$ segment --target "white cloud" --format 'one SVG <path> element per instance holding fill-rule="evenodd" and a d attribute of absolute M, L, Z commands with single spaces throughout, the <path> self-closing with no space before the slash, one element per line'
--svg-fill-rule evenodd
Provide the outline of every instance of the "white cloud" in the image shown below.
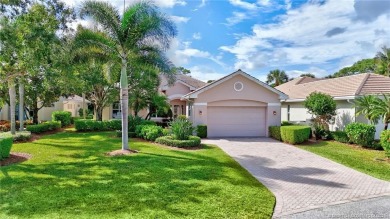
<path fill-rule="evenodd" d="M 170 16 L 173 22 L 178 23 L 187 23 L 190 19 L 189 17 L 175 16 Z"/>
<path fill-rule="evenodd" d="M 232 26 L 241 22 L 247 19 L 250 19 L 250 15 L 249 17 L 248 13 L 238 12 L 234 11 L 233 14 L 233 16 L 226 19 L 227 23 L 228 26 Z"/>
<path fill-rule="evenodd" d="M 206 66 L 194 66 L 189 68 L 187 68 L 191 71 L 191 75 L 192 77 L 202 81 L 206 82 L 209 80 L 217 80 L 225 76 L 228 73 L 222 73 L 218 72 L 213 69 Z"/>
<path fill-rule="evenodd" d="M 390 19 L 390 14 L 379 16 L 376 20 L 369 23 L 358 22 L 352 18 L 356 17 L 353 2 L 349 1 L 330 0 L 321 5 L 308 3 L 299 8 L 290 10 L 284 15 L 280 16 L 278 20 L 273 23 L 267 24 L 258 24 L 253 26 L 251 35 L 240 36 L 236 43 L 230 46 L 221 46 L 220 49 L 234 54 L 236 57 L 235 67 L 251 70 L 259 69 L 263 66 L 274 66 L 281 67 L 289 65 L 302 65 L 325 64 L 336 59 L 343 59 L 347 57 L 362 58 L 373 57 L 383 44 L 390 45 L 390 33 L 381 34 L 381 35 L 376 34 L 378 29 L 387 29 Z M 329 37 L 325 36 L 327 32 L 336 27 L 347 27 L 345 32 Z"/>
<path fill-rule="evenodd" d="M 201 0 L 201 4 L 197 7 L 199 8 L 204 7 L 206 4 L 206 0 Z"/>
<path fill-rule="evenodd" d="M 200 32 L 195 33 L 193 35 L 193 39 L 198 40 L 202 39 L 202 36 Z"/>
<path fill-rule="evenodd" d="M 234 6 L 249 10 L 256 10 L 258 7 L 256 3 L 251 3 L 241 0 L 229 0 L 230 4 L 232 4 Z"/>
<path fill-rule="evenodd" d="M 154 0 L 155 4 L 160 7 L 167 8 L 171 8 L 177 5 L 184 6 L 186 5 L 186 1 L 182 0 Z"/>

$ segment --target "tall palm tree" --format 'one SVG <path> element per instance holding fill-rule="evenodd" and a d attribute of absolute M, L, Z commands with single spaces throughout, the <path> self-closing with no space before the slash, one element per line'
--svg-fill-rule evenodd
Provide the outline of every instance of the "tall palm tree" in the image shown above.
<path fill-rule="evenodd" d="M 172 21 L 158 10 L 155 5 L 149 2 L 138 2 L 126 8 L 122 16 L 116 8 L 107 2 L 90 1 L 84 1 L 81 7 L 81 15 L 91 17 L 101 28 L 101 32 L 88 30 L 84 30 L 79 33 L 76 39 L 80 47 L 98 47 L 111 54 L 116 54 L 121 64 L 121 69 L 120 84 L 121 92 L 120 96 L 122 113 L 122 150 L 129 150 L 128 141 L 128 76 L 127 72 L 129 61 L 133 55 L 147 54 L 150 48 L 155 48 L 163 50 L 168 48 L 172 38 L 176 36 L 176 28 Z"/>
<path fill-rule="evenodd" d="M 276 87 L 288 81 L 288 77 L 286 73 L 285 72 L 278 69 L 274 70 L 271 70 L 267 76 L 267 80 L 266 83 Z"/>
<path fill-rule="evenodd" d="M 356 116 L 363 115 L 364 115 L 365 118 L 369 120 L 371 124 L 377 124 L 380 118 L 380 116 L 376 115 L 374 112 L 374 107 L 375 109 L 376 105 L 380 99 L 377 97 L 373 95 L 366 95 L 361 97 L 360 97 L 355 100 L 356 112 Z"/>
<path fill-rule="evenodd" d="M 375 59 L 376 57 L 377 64 L 376 73 L 387 76 L 390 76 L 390 48 L 388 48 L 386 46 L 382 47 L 382 49 L 383 50 L 377 53 Z"/>

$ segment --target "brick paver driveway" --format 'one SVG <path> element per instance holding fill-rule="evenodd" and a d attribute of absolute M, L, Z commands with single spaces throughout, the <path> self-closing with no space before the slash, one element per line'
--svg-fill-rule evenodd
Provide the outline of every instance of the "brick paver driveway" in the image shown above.
<path fill-rule="evenodd" d="M 276 204 L 273 217 L 278 217 L 321 207 L 376 197 L 384 196 L 390 194 L 390 183 L 377 179 L 314 154 L 295 147 L 266 138 L 247 139 L 235 138 L 230 139 L 214 139 L 203 140 L 204 143 L 217 145 L 223 150 L 237 161 L 262 183 L 271 190 L 276 197 Z"/>

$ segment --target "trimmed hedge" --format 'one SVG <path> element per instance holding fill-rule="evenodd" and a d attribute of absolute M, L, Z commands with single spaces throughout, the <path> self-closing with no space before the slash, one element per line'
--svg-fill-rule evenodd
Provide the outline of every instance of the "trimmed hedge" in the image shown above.
<path fill-rule="evenodd" d="M 289 126 L 294 125 L 294 124 L 288 121 L 282 121 L 281 126 Z"/>
<path fill-rule="evenodd" d="M 30 133 L 35 133 L 37 134 L 45 132 L 50 131 L 56 130 L 61 128 L 61 122 L 57 121 L 51 121 L 43 123 L 36 125 L 30 125 L 26 127 L 26 130 L 32 132 Z"/>
<path fill-rule="evenodd" d="M 333 131 L 335 132 L 331 132 L 331 135 L 334 140 L 342 143 L 349 143 L 349 141 L 350 141 L 348 136 L 346 132 L 344 131 Z"/>
<path fill-rule="evenodd" d="M 61 126 L 63 127 L 71 125 L 72 121 L 72 117 L 71 112 L 65 111 L 54 111 L 52 114 L 52 121 L 57 121 L 61 122 Z"/>
<path fill-rule="evenodd" d="M 351 142 L 360 145 L 364 147 L 368 147 L 373 148 L 374 146 L 375 134 L 376 130 L 374 125 L 370 125 L 362 123 L 351 123 L 346 126 L 345 131 L 347 134 Z"/>
<path fill-rule="evenodd" d="M 201 142 L 201 138 L 197 136 L 189 136 L 189 139 L 187 140 L 177 140 L 172 138 L 174 137 L 170 136 L 164 136 L 156 139 L 156 141 L 157 143 L 175 147 L 184 148 L 195 147 L 199 146 Z"/>
<path fill-rule="evenodd" d="M 121 120 L 116 120 L 118 119 L 106 121 L 98 121 L 86 119 L 87 120 L 81 119 L 75 121 L 75 127 L 76 131 L 104 131 L 117 130 L 121 130 Z"/>
<path fill-rule="evenodd" d="M 207 138 L 207 125 L 198 125 L 196 129 L 197 136 L 201 138 Z"/>
<path fill-rule="evenodd" d="M 287 143 L 294 144 L 298 144 L 302 143 L 310 138 L 311 132 L 311 128 L 308 126 L 281 126 L 280 130 L 281 132 L 281 137 L 282 141 Z"/>
<path fill-rule="evenodd" d="M 1 133 L 0 136 L 0 160 L 2 160 L 9 157 L 10 156 L 10 152 L 13 144 L 13 136 L 11 134 L 7 133 Z"/>
<path fill-rule="evenodd" d="M 390 130 L 384 130 L 386 131 L 382 131 L 380 138 L 380 143 L 383 148 L 385 151 L 387 156 L 390 157 Z"/>
<path fill-rule="evenodd" d="M 281 126 L 269 126 L 269 135 L 270 137 L 280 141 L 282 141 L 281 134 Z"/>

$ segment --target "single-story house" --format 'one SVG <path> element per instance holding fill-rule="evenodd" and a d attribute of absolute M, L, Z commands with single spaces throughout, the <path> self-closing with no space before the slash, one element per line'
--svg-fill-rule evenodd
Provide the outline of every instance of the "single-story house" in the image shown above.
<path fill-rule="evenodd" d="M 296 123 L 308 123 L 312 117 L 312 116 L 303 105 L 305 98 L 311 93 L 316 91 L 328 94 L 333 97 L 337 104 L 337 114 L 330 125 L 330 130 L 344 130 L 344 129 L 348 123 L 355 122 L 369 123 L 369 121 L 362 115 L 356 117 L 356 107 L 353 101 L 357 98 L 364 95 L 375 95 L 390 94 L 390 77 L 380 75 L 371 73 L 364 73 L 355 75 L 336 78 L 325 79 L 321 79 L 306 77 L 300 77 L 278 86 L 274 87 L 289 96 L 287 100 L 282 100 L 281 117 L 282 121 L 288 121 Z M 384 124 L 381 122 L 376 125 L 376 138 L 379 138 L 380 133 L 384 128 Z"/>
<path fill-rule="evenodd" d="M 172 112 L 174 119 L 179 115 L 187 115 L 187 110 L 188 106 L 187 101 L 180 100 L 184 95 L 189 93 L 207 84 L 206 83 L 187 75 L 182 74 L 178 74 L 173 85 L 169 85 L 166 77 L 162 76 L 160 78 L 160 85 L 158 89 L 159 93 L 167 96 Z M 104 108 L 102 116 L 103 120 L 117 119 L 121 118 L 120 102 L 116 102 L 111 106 Z M 140 116 L 145 118 L 148 113 L 148 109 L 142 109 L 138 114 Z M 154 120 L 158 121 L 162 118 L 151 118 Z M 134 112 L 129 108 L 129 114 Z"/>
<path fill-rule="evenodd" d="M 51 119 L 52 112 L 57 111 L 67 111 L 71 112 L 73 117 L 78 116 L 79 116 L 78 109 L 82 108 L 82 104 L 83 102 L 82 97 L 75 95 L 67 98 L 63 97 L 60 97 L 58 101 L 54 103 L 52 107 L 44 107 L 38 111 L 38 117 L 40 121 L 50 121 Z M 0 113 L 0 120 L 10 120 L 10 108 L 6 103 L 1 110 Z M 16 115 L 18 118 L 18 107 L 16 107 Z M 87 105 L 91 101 L 85 100 L 85 104 Z M 28 116 L 32 117 L 32 114 Z"/>
<path fill-rule="evenodd" d="M 242 71 L 243 70 L 239 70 L 222 78 L 195 90 L 183 96 L 181 100 L 186 101 L 188 106 L 187 113 L 190 120 L 196 125 L 203 124 L 208 125 L 208 137 L 255 137 L 268 136 L 268 126 L 280 125 L 281 121 L 281 101 L 287 99 L 287 95 Z"/>

